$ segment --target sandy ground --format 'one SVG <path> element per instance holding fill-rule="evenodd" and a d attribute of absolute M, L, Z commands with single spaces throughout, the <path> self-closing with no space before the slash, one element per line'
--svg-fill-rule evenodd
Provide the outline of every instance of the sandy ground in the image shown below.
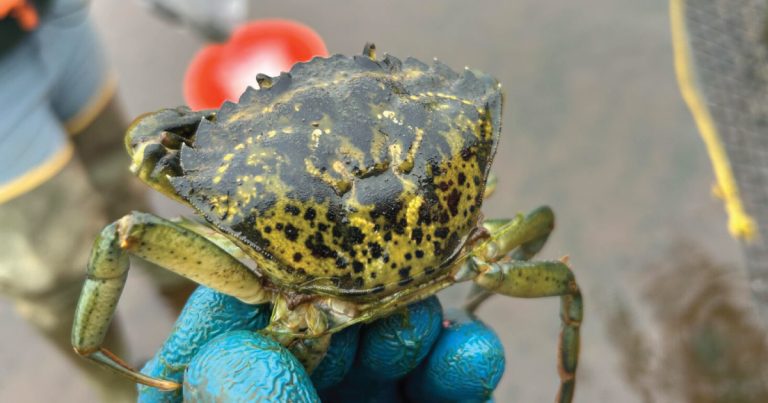
<path fill-rule="evenodd" d="M 719 203 L 710 196 L 711 169 L 674 81 L 665 1 L 648 2 L 603 0 L 542 2 L 531 0 L 473 2 L 437 1 L 346 2 L 342 0 L 307 2 L 269 0 L 254 4 L 254 17 L 285 17 L 305 22 L 317 29 L 333 53 L 359 53 L 365 41 L 374 41 L 380 50 L 399 56 L 436 57 L 458 69 L 466 65 L 497 75 L 506 90 L 504 135 L 494 168 L 500 179 L 497 194 L 485 204 L 488 217 L 509 216 L 547 202 L 558 214 L 558 227 L 542 256 L 554 258 L 568 254 L 585 292 L 587 307 L 577 402 L 638 402 L 617 372 L 617 355 L 605 336 L 603 320 L 616 298 L 633 301 L 635 288 L 644 281 L 643 271 L 676 241 L 686 240 L 713 252 L 719 261 L 738 262 L 740 254 L 725 231 L 725 218 Z M 129 116 L 182 102 L 180 83 L 185 66 L 202 41 L 153 17 L 135 2 L 97 2 L 92 7 L 120 80 L 120 92 Z M 498 401 L 551 402 L 558 381 L 554 366 L 559 307 L 556 299 L 523 301 L 496 297 L 481 309 L 480 315 L 498 331 L 506 346 L 508 369 L 498 391 Z M 0 299 L 0 402 L 84 402 L 96 399 L 87 386 L 68 365 L 26 325 L 14 316 L 12 305 Z M 132 274 L 119 311 L 129 325 L 128 334 L 135 358 L 150 356 L 167 334 L 172 318 L 163 310 L 140 273 Z M 158 198 L 157 207 L 162 214 L 176 214 L 178 208 Z M 444 299 L 449 306 L 462 298 L 461 290 L 450 290 Z"/>

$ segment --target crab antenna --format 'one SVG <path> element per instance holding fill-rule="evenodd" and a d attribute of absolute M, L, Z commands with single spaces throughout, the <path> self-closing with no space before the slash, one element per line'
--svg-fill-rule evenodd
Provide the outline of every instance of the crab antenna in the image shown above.
<path fill-rule="evenodd" d="M 256 75 L 256 80 L 261 90 L 262 89 L 269 88 L 273 85 L 272 77 L 268 76 L 268 75 L 260 73 Z"/>
<path fill-rule="evenodd" d="M 373 60 L 377 59 L 376 58 L 375 52 L 376 48 L 375 44 L 368 41 L 365 45 L 362 53 L 366 56 Z"/>

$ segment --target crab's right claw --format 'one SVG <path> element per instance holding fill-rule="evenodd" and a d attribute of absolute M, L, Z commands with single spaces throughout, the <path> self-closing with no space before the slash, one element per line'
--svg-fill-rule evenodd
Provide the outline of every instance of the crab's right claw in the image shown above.
<path fill-rule="evenodd" d="M 181 107 L 173 109 L 164 109 L 139 116 L 128 128 L 125 138 L 125 144 L 132 161 L 130 169 L 141 180 L 162 193 L 174 198 L 178 198 L 168 181 L 168 177 L 178 176 L 182 174 L 179 162 L 179 152 L 183 145 L 192 146 L 197 128 L 203 120 L 214 121 L 216 116 L 215 111 L 202 111 L 194 112 L 185 107 Z"/>

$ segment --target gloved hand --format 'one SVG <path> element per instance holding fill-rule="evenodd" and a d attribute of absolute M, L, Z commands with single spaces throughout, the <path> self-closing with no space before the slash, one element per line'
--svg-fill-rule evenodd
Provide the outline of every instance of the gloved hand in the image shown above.
<path fill-rule="evenodd" d="M 327 355 L 310 376 L 288 350 L 269 338 L 253 331 L 266 326 L 270 313 L 269 305 L 252 306 L 200 286 L 191 297 L 165 344 L 142 371 L 146 374 L 183 382 L 183 399 L 198 402 L 320 402 L 483 402 L 488 401 L 504 370 L 504 357 L 502 345 L 493 331 L 477 320 L 459 312 L 447 314 L 444 320 L 441 306 L 436 296 L 409 306 L 406 312 L 400 312 L 366 325 L 349 327 L 334 335 Z M 182 402 L 182 391 L 164 392 L 141 385 L 139 402 Z"/>

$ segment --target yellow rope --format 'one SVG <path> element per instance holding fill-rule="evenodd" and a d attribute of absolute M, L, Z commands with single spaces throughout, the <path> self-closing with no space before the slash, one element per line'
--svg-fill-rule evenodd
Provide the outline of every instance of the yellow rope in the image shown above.
<path fill-rule="evenodd" d="M 73 156 L 74 148 L 71 144 L 67 144 L 67 146 L 55 154 L 49 159 L 40 165 L 32 169 L 21 176 L 4 185 L 0 185 L 0 204 L 19 196 L 35 188 L 45 182 L 63 169 Z"/>
<path fill-rule="evenodd" d="M 752 217 L 748 215 L 744 209 L 736 182 L 733 175 L 730 163 L 716 126 L 703 98 L 695 83 L 695 74 L 692 64 L 685 19 L 685 0 L 670 0 L 670 13 L 672 40 L 677 80 L 684 100 L 689 108 L 704 142 L 712 164 L 717 183 L 715 191 L 716 195 L 722 198 L 729 218 L 728 228 L 732 236 L 738 239 L 753 240 L 758 234 L 756 225 Z"/>

